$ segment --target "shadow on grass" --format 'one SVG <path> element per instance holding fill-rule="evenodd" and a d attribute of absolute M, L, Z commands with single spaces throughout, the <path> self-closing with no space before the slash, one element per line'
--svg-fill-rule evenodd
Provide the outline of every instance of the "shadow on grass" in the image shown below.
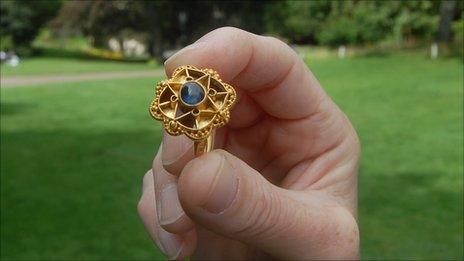
<path fill-rule="evenodd" d="M 26 112 L 32 109 L 32 108 L 36 106 L 29 103 L 6 102 L 0 102 L 0 115 L 3 116 L 18 114 Z"/>
<path fill-rule="evenodd" d="M 360 196 L 359 201 L 359 208 L 363 259 L 395 259 L 399 257 L 406 259 L 461 259 L 463 255 L 463 196 L 462 189 L 458 191 L 445 187 L 442 182 L 445 173 L 361 173 L 359 183 Z"/>
<path fill-rule="evenodd" d="M 158 259 L 163 257 L 154 248 L 136 214 L 136 205 L 140 195 L 142 176 L 149 167 L 162 135 L 152 130 L 118 132 L 104 131 L 97 132 L 68 130 L 49 131 L 25 131 L 1 132 L 1 243 L 3 259 L 103 259 L 109 256 L 115 259 Z M 440 185 L 444 173 L 369 173 L 362 169 L 359 182 L 360 197 L 359 202 L 359 217 L 362 240 L 362 254 L 364 259 L 458 259 L 462 257 L 462 191 L 455 191 Z"/>
<path fill-rule="evenodd" d="M 113 132 L 95 133 L 66 130 L 50 132 L 29 131 L 1 132 L 1 238 L 2 260 L 21 259 L 94 260 L 107 259 L 132 260 L 163 259 L 161 253 L 157 251 L 144 229 L 137 215 L 136 207 L 141 191 L 142 177 L 150 166 L 161 137 L 151 130 L 121 133 Z"/>

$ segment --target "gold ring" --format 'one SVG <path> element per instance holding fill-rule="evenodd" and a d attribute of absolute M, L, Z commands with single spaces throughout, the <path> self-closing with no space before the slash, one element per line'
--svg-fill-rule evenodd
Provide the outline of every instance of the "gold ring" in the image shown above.
<path fill-rule="evenodd" d="M 171 78 L 161 81 L 156 85 L 155 98 L 151 103 L 149 109 L 151 116 L 157 120 L 162 121 L 165 129 L 171 135 L 177 136 L 184 134 L 194 141 L 194 145 L 195 157 L 212 150 L 214 143 L 214 133 L 216 129 L 225 125 L 230 120 L 230 110 L 236 99 L 236 92 L 232 86 L 222 81 L 217 72 L 211 69 L 199 69 L 190 65 L 184 65 L 175 69 Z"/>

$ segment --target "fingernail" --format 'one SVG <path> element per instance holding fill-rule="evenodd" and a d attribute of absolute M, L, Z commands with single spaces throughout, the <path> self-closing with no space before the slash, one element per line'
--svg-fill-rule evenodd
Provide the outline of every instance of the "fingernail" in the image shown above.
<path fill-rule="evenodd" d="M 187 153 L 192 145 L 190 140 L 183 135 L 181 136 L 172 136 L 164 132 L 163 145 L 161 156 L 162 164 L 167 165 L 171 164 L 175 162 L 179 159 L 186 153 Z"/>
<path fill-rule="evenodd" d="M 216 153 L 212 153 L 211 158 L 207 161 L 217 162 L 216 175 L 212 181 L 212 185 L 210 187 L 210 191 L 206 202 L 203 207 L 208 211 L 214 213 L 220 213 L 226 210 L 232 203 L 236 197 L 237 193 L 238 185 L 238 178 L 233 167 L 222 154 Z"/>
<path fill-rule="evenodd" d="M 160 194 L 160 200 L 158 205 L 158 217 L 160 225 L 167 225 L 173 223 L 181 217 L 184 213 L 179 201 L 178 194 L 177 184 L 172 183 L 165 186 L 162 190 Z"/>
<path fill-rule="evenodd" d="M 161 245 L 160 248 L 163 252 L 168 258 L 168 259 L 173 260 L 178 258 L 183 248 L 183 242 L 179 236 L 175 234 L 169 233 L 162 229 L 159 229 L 158 236 L 159 236 L 159 240 Z"/>
<path fill-rule="evenodd" d="M 205 46 L 205 42 L 196 42 L 183 48 L 174 54 L 166 60 L 164 64 L 165 66 L 169 63 L 175 62 L 176 58 L 181 57 L 179 56 L 187 51 L 190 51 L 196 49 L 202 48 Z"/>

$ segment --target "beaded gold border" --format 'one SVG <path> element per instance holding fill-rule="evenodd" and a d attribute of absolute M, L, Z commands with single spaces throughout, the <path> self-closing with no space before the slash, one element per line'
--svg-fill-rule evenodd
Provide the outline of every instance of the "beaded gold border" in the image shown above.
<path fill-rule="evenodd" d="M 222 81 L 217 72 L 211 69 L 200 69 L 190 65 L 184 65 L 175 69 L 171 78 L 159 82 L 155 88 L 155 96 L 150 105 L 149 108 L 150 115 L 155 119 L 163 122 L 163 125 L 166 131 L 170 134 L 176 136 L 183 134 L 194 140 L 201 140 L 206 138 L 210 135 L 212 130 L 223 126 L 230 120 L 230 110 L 235 102 L 236 100 L 236 93 L 233 87 Z M 205 126 L 199 129 L 193 128 L 189 128 L 179 123 L 176 119 L 165 114 L 160 107 L 160 101 L 159 99 L 162 94 L 177 75 L 185 69 L 199 71 L 205 74 L 207 74 L 221 84 L 228 94 L 222 102 L 222 106 L 216 111 L 212 120 Z M 180 98 L 176 101 L 180 104 Z"/>

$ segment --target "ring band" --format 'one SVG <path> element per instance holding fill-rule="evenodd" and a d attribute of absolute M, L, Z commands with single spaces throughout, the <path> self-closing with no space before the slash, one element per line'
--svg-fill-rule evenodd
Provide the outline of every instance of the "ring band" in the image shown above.
<path fill-rule="evenodd" d="M 210 151 L 211 151 L 214 146 L 214 130 L 206 139 L 198 140 L 199 141 L 194 141 L 194 153 L 196 157 L 200 156 Z"/>
<path fill-rule="evenodd" d="M 195 156 L 199 156 L 213 149 L 215 129 L 226 125 L 230 118 L 230 110 L 236 99 L 236 92 L 232 86 L 222 81 L 216 71 L 209 69 L 199 69 L 190 65 L 184 65 L 175 69 L 171 78 L 160 82 L 156 86 L 155 97 L 149 107 L 149 111 L 152 117 L 162 122 L 167 133 L 176 136 L 184 134 L 194 141 L 194 146 Z"/>

